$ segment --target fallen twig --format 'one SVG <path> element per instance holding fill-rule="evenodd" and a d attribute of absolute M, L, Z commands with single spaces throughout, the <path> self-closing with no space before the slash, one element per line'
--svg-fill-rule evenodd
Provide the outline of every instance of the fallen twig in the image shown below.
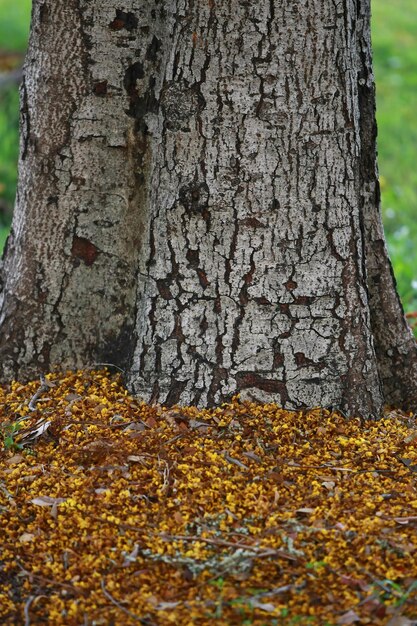
<path fill-rule="evenodd" d="M 97 366 L 104 367 L 109 367 L 114 368 L 121 372 L 122 374 L 126 374 L 125 370 L 116 365 L 111 363 L 99 362 L 97 363 L 93 363 L 95 364 L 91 367 L 85 369 L 93 369 Z"/>
<path fill-rule="evenodd" d="M 55 384 L 47 381 L 45 377 L 41 373 L 40 378 L 41 384 L 38 389 L 35 393 L 30 400 L 28 405 L 30 411 L 36 410 L 36 404 L 42 394 L 50 389 L 50 388 L 55 387 Z"/>
<path fill-rule="evenodd" d="M 30 626 L 30 617 L 29 613 L 30 605 L 31 605 L 35 598 L 36 597 L 31 595 L 25 604 L 24 608 L 25 626 Z"/>
<path fill-rule="evenodd" d="M 208 544 L 247 550 L 254 552 L 257 557 L 262 558 L 270 556 L 279 556 L 291 561 L 298 561 L 298 558 L 284 551 L 272 549 L 264 549 L 248 544 L 244 544 L 240 542 L 232 542 L 220 539 L 212 539 L 199 536 L 175 535 L 170 535 L 163 533 L 156 533 L 163 539 L 169 541 L 171 540 L 176 541 L 188 541 L 193 542 L 200 541 Z"/>
<path fill-rule="evenodd" d="M 115 606 L 123 612 L 128 615 L 133 619 L 147 626 L 152 626 L 150 621 L 148 619 L 144 619 L 134 614 L 126 608 L 114 598 L 106 588 L 103 579 L 101 581 L 101 586 L 103 593 L 107 599 L 111 601 Z"/>
<path fill-rule="evenodd" d="M 37 581 L 41 583 L 46 583 L 50 584 L 54 586 L 60 587 L 71 590 L 75 595 L 84 595 L 83 591 L 78 589 L 73 585 L 69 583 L 63 583 L 34 573 L 27 570 L 17 561 L 17 565 L 21 570 L 23 575 L 27 576 L 30 580 L 32 579 Z"/>

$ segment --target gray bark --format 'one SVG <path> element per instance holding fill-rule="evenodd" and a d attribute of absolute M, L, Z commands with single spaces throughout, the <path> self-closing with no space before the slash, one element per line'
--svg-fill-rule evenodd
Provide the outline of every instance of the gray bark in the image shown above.
<path fill-rule="evenodd" d="M 264 2 L 179 0 L 169 2 L 129 0 L 121 8 L 112 0 L 36 0 L 22 92 L 22 136 L 19 191 L 12 232 L 4 259 L 0 327 L 0 354 L 3 378 L 34 376 L 40 368 L 89 366 L 100 360 L 125 368 L 130 389 L 147 400 L 165 403 L 218 404 L 236 394 L 262 402 L 275 401 L 286 407 L 335 406 L 350 414 L 378 415 L 384 402 L 415 408 L 417 395 L 417 352 L 401 309 L 385 246 L 380 216 L 375 149 L 374 94 L 367 1 Z"/>
<path fill-rule="evenodd" d="M 125 112 L 128 107 L 124 78 L 134 63 L 139 43 L 128 28 L 111 27 L 115 19 L 114 3 L 80 3 L 76 0 L 62 2 L 34 2 L 30 43 L 25 65 L 21 96 L 21 141 L 18 191 L 13 223 L 4 258 L 0 325 L 1 331 L 1 357 L 3 378 L 36 375 L 39 369 L 47 369 L 53 365 L 77 367 L 106 358 L 116 361 L 130 343 L 134 325 L 136 268 L 141 247 L 143 188 L 146 166 L 145 140 L 142 132 L 135 132 L 135 121 Z M 146 46 L 148 37 L 142 35 L 139 45 Z"/>

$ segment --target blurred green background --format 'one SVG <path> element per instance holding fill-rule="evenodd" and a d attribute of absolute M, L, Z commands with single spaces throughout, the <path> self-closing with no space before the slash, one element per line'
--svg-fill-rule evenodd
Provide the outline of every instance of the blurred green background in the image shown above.
<path fill-rule="evenodd" d="M 18 127 L 19 111 L 18 88 L 19 72 L 27 42 L 30 18 L 31 0 L 0 0 L 0 251 L 7 236 L 15 194 L 17 172 L 18 144 Z"/>
<path fill-rule="evenodd" d="M 406 311 L 417 311 L 417 4 L 416 0 L 372 0 L 374 62 L 377 90 L 378 145 L 383 217 L 388 246 L 401 297 Z"/>
<path fill-rule="evenodd" d="M 373 0 L 373 37 L 374 59 L 377 88 L 377 104 L 379 163 L 381 178 L 383 215 L 388 245 L 401 297 L 406 311 L 417 311 L 417 75 L 417 0 Z M 0 250 L 7 235 L 16 184 L 16 167 L 18 152 L 18 88 L 15 82 L 4 83 L 4 77 L 20 67 L 27 40 L 30 16 L 31 0 L 0 0 Z"/>

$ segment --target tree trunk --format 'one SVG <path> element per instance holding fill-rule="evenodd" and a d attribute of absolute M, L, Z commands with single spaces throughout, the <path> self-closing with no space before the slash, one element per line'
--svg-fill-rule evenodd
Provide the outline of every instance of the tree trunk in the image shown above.
<path fill-rule="evenodd" d="M 0 354 L 3 380 L 15 376 L 26 378 L 53 367 L 86 367 L 105 360 L 125 369 L 130 389 L 150 402 L 215 405 L 236 394 L 262 402 L 275 401 L 286 407 L 333 406 L 350 414 L 379 415 L 383 403 L 417 407 L 417 351 L 397 296 L 381 225 L 375 149 L 375 110 L 367 1 L 265 2 L 182 0 L 168 2 L 128 0 L 121 10 L 114 0 L 36 0 L 22 92 L 22 134 L 19 190 L 11 236 L 4 257 L 0 328 Z"/>

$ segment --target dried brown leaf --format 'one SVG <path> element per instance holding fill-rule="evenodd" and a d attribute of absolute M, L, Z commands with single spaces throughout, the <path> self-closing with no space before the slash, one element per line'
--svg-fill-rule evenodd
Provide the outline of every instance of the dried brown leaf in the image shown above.
<path fill-rule="evenodd" d="M 40 496 L 30 500 L 31 503 L 36 505 L 39 506 L 52 506 L 55 504 L 57 505 L 62 503 L 66 501 L 68 499 L 66 498 L 57 498 L 46 496 Z"/>
<path fill-rule="evenodd" d="M 349 610 L 349 611 L 340 616 L 337 620 L 336 619 L 337 624 L 344 625 L 353 624 L 351 623 L 359 622 L 360 618 L 358 614 L 354 611 L 353 610 Z"/>
<path fill-rule="evenodd" d="M 4 461 L 9 465 L 15 465 L 21 463 L 24 459 L 25 458 L 24 456 L 20 454 L 16 454 L 9 458 Z"/>
<path fill-rule="evenodd" d="M 21 535 L 20 535 L 18 539 L 20 543 L 28 543 L 34 541 L 35 537 L 35 534 L 31 533 L 25 532 Z"/>
<path fill-rule="evenodd" d="M 252 598 L 249 603 L 253 608 L 256 608 L 266 612 L 273 612 L 277 609 L 276 608 L 272 603 L 262 602 L 260 599 Z"/>
<path fill-rule="evenodd" d="M 241 462 L 240 460 L 236 459 L 225 453 L 223 455 L 226 461 L 230 463 L 234 464 L 243 469 L 248 469 L 248 466 Z"/>
<path fill-rule="evenodd" d="M 411 620 L 410 620 L 407 616 L 398 615 L 393 617 L 386 623 L 386 626 L 411 626 L 416 622 Z"/>
<path fill-rule="evenodd" d="M 207 429 L 210 425 L 209 423 L 201 421 L 195 419 L 191 419 L 190 418 L 189 423 L 190 428 L 195 429 Z"/>
<path fill-rule="evenodd" d="M 247 452 L 243 452 L 243 455 L 252 460 L 257 462 L 258 463 L 262 463 L 262 458 L 254 452 L 253 451 L 249 451 Z"/>

